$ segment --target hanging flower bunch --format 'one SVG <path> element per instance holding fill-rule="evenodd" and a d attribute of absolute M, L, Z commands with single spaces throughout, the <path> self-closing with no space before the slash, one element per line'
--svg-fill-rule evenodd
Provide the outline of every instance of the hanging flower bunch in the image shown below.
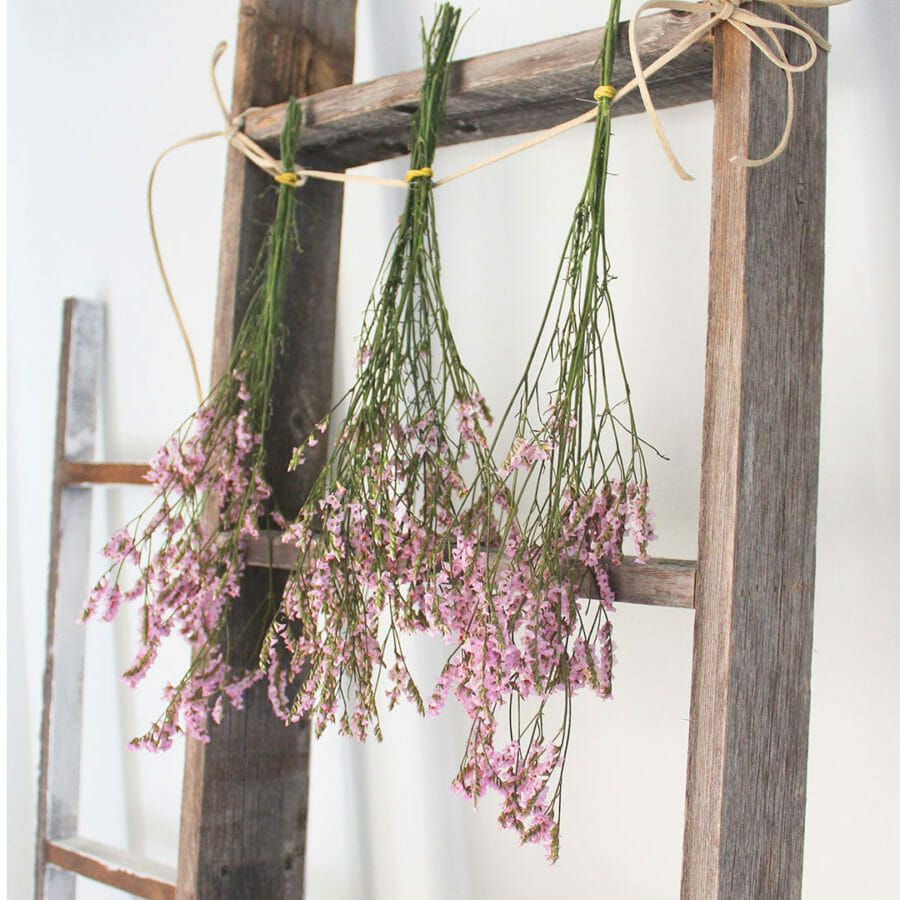
<path fill-rule="evenodd" d="M 281 611 L 263 649 L 262 663 L 269 670 L 271 698 L 277 713 L 290 722 L 311 713 L 317 733 L 333 722 L 342 732 L 364 740 L 371 729 L 380 738 L 376 692 L 383 677 L 391 706 L 403 696 L 424 713 L 424 701 L 409 670 L 403 648 L 403 635 L 441 628 L 440 598 L 450 590 L 453 573 L 445 563 L 464 521 L 481 522 L 484 517 L 473 512 L 490 501 L 493 472 L 484 428 L 491 418 L 474 380 L 461 361 L 449 324 L 441 286 L 431 167 L 443 114 L 447 72 L 460 17 L 459 10 L 443 4 L 430 31 L 423 30 L 424 78 L 420 103 L 411 123 L 411 160 L 405 204 L 364 318 L 355 382 L 345 399 L 344 420 L 330 457 L 286 538 L 301 551 L 288 581 Z M 308 448 L 325 437 L 327 418 L 294 454 L 293 465 L 303 465 Z M 464 478 L 464 467 L 476 473 L 474 480 Z"/>
<path fill-rule="evenodd" d="M 598 114 L 587 181 L 568 234 L 542 326 L 524 374 L 504 420 L 517 408 L 513 443 L 499 471 L 506 489 L 495 494 L 501 508 L 500 522 L 470 571 L 469 590 L 458 594 L 455 627 L 460 641 L 442 676 L 433 702 L 436 707 L 452 689 L 473 722 L 455 788 L 475 801 L 491 787 L 502 795 L 501 825 L 517 830 L 522 841 L 543 844 L 551 861 L 557 859 L 562 776 L 571 728 L 572 695 L 587 686 L 602 697 L 611 696 L 613 651 L 609 614 L 614 598 L 606 570 L 621 561 L 625 535 L 631 536 L 641 562 L 653 535 L 647 505 L 647 482 L 641 441 L 637 433 L 609 292 L 610 272 L 604 233 L 605 188 L 609 150 L 611 79 L 619 12 L 619 0 L 613 0 L 599 62 Z M 489 555 L 490 546 L 502 547 L 502 555 Z M 554 322 L 546 340 L 546 324 Z"/>
<path fill-rule="evenodd" d="M 271 392 L 281 333 L 281 311 L 289 260 L 295 241 L 295 190 L 289 183 L 278 187 L 276 215 L 264 242 L 258 270 L 259 283 L 234 343 L 229 369 L 198 409 L 154 456 L 147 476 L 156 496 L 146 509 L 108 541 L 104 553 L 111 565 L 91 594 L 81 617 L 111 620 L 124 600 L 142 603 L 138 655 L 122 678 L 134 687 L 150 669 L 165 638 L 180 633 L 192 650 L 191 664 L 180 681 L 165 688 L 166 709 L 144 736 L 132 740 L 132 745 L 152 749 L 167 749 L 178 731 L 208 741 L 207 718 L 220 721 L 226 701 L 239 709 L 246 689 L 263 676 L 253 658 L 235 663 L 233 650 L 249 628 L 262 637 L 271 621 L 279 600 L 271 592 L 239 624 L 233 615 L 250 541 L 259 536 L 260 523 L 269 520 L 283 528 L 285 523 L 273 505 L 265 474 L 266 452 L 264 439 L 271 414 Z M 301 107 L 291 99 L 281 137 L 281 157 L 291 169 L 299 140 Z"/>

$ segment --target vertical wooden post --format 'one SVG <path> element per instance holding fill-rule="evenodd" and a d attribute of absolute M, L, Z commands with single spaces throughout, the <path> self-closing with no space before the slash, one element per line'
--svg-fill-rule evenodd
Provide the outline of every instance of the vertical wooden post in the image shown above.
<path fill-rule="evenodd" d="M 682 898 L 799 898 L 801 884 L 809 710 L 819 433 L 824 224 L 826 64 L 823 54 L 813 69 L 795 79 L 796 103 L 792 136 L 785 154 L 766 167 L 748 170 L 729 162 L 731 155 L 765 156 L 780 137 L 786 108 L 784 76 L 731 27 L 722 24 L 716 34 L 714 72 L 715 114 L 709 312 L 699 546 Z M 808 11 L 808 21 L 823 33 L 827 27 L 827 11 Z M 786 41 L 789 56 L 797 60 L 805 50 L 793 38 Z"/>
<path fill-rule="evenodd" d="M 273 714 L 262 683 L 248 694 L 244 712 L 228 711 L 207 745 L 188 740 L 183 793 L 177 891 L 178 898 L 302 897 L 308 777 L 309 729 L 302 723 L 287 729 Z M 342 186 L 317 182 L 302 188 L 297 221 L 302 253 L 291 274 L 283 315 L 288 331 L 277 381 L 272 431 L 267 437 L 270 481 L 281 509 L 291 516 L 302 501 L 310 482 L 286 477 L 289 453 L 330 406 L 334 321 L 343 193 Z M 232 110 L 236 114 L 251 106 L 265 106 L 353 81 L 355 0 L 245 0 L 240 8 Z M 227 165 L 213 367 L 213 382 L 226 370 L 234 337 L 249 298 L 247 282 L 275 203 L 270 179 L 231 150 Z M 250 609 L 265 589 L 267 576 L 250 569 L 242 587 L 242 604 Z M 304 158 L 303 163 L 325 169 L 328 161 Z M 243 648 L 249 662 L 257 648 Z"/>
<path fill-rule="evenodd" d="M 99 304 L 67 298 L 64 308 L 59 373 L 47 612 L 43 710 L 36 838 L 35 898 L 58 900 L 75 896 L 75 875 L 47 863 L 47 841 L 75 835 L 78 823 L 82 720 L 82 699 L 85 632 L 77 620 L 89 588 L 90 534 L 92 488 L 65 484 L 65 462 L 93 460 L 96 439 L 97 403 L 105 329 L 104 307 Z"/>

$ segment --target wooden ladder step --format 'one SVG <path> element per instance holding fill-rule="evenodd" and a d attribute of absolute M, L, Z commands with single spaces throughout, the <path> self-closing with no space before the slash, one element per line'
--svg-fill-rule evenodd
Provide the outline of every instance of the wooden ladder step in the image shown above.
<path fill-rule="evenodd" d="M 175 900 L 176 868 L 164 865 L 127 851 L 79 836 L 46 841 L 46 860 L 48 864 L 148 900 Z"/>
<path fill-rule="evenodd" d="M 452 63 L 446 105 L 446 123 L 438 142 L 449 145 L 545 129 L 588 110 L 598 81 L 594 64 L 604 36 L 601 28 Z M 303 127 L 300 137 L 301 154 L 327 152 L 328 167 L 339 170 L 407 154 L 410 116 L 417 108 L 423 73 L 417 70 L 325 90 L 302 99 Z M 712 42 L 709 38 L 694 45 L 650 79 L 655 106 L 666 109 L 712 98 Z M 642 58 L 649 61 L 663 54 L 709 17 L 706 13 L 689 14 L 665 12 L 644 17 L 638 29 L 638 48 Z M 282 130 L 286 102 L 246 113 L 245 130 L 251 138 L 273 149 Z M 628 54 L 619 52 L 614 65 L 612 83 L 620 86 L 632 79 L 633 71 Z M 644 109 L 636 90 L 612 108 L 616 114 L 632 114 Z M 619 26 L 619 47 L 627 47 L 628 21 Z"/>
<path fill-rule="evenodd" d="M 684 560 L 656 559 L 646 563 L 637 563 L 633 557 L 625 557 L 620 565 L 612 567 L 609 572 L 611 585 L 616 595 L 617 602 L 688 609 L 693 609 L 695 580 L 697 565 L 696 561 Z M 282 532 L 273 531 L 263 534 L 250 544 L 248 555 L 248 565 L 265 568 L 270 562 L 276 569 L 291 569 L 299 553 L 295 547 L 282 543 Z M 575 571 L 573 581 L 581 585 L 588 594 L 593 586 L 593 576 L 589 574 L 586 568 L 581 567 L 581 571 Z"/>
<path fill-rule="evenodd" d="M 88 485 L 92 484 L 119 485 L 146 485 L 149 466 L 145 463 L 101 462 L 90 462 L 63 460 L 60 465 L 58 477 L 62 485 Z"/>

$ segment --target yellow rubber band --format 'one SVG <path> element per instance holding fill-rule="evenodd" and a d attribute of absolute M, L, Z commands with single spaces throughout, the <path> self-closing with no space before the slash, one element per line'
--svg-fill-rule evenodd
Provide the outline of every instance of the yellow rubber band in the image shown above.
<path fill-rule="evenodd" d="M 611 85 L 599 85 L 594 93 L 594 99 L 599 101 L 604 98 L 609 100 L 613 99 L 616 93 L 616 89 Z"/>
<path fill-rule="evenodd" d="M 299 176 L 294 172 L 283 172 L 274 176 L 275 181 L 280 184 L 288 185 L 295 188 L 299 182 Z"/>
<path fill-rule="evenodd" d="M 420 169 L 411 169 L 406 173 L 405 178 L 406 182 L 410 182 L 414 179 L 420 177 L 429 178 L 433 177 L 433 170 L 429 167 L 425 167 Z"/>

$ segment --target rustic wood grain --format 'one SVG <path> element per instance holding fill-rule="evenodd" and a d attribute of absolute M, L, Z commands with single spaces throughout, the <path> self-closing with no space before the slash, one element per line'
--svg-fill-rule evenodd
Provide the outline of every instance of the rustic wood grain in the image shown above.
<path fill-rule="evenodd" d="M 250 690 L 243 712 L 228 710 L 207 744 L 187 741 L 179 854 L 177 897 L 182 898 L 290 898 L 302 896 L 308 783 L 309 728 L 304 722 L 287 729 L 273 716 L 263 683 Z M 266 436 L 269 463 L 267 471 L 278 504 L 292 516 L 303 501 L 313 470 L 291 477 L 285 472 L 291 450 L 330 406 L 334 318 L 343 192 L 338 184 L 309 184 L 298 207 L 297 227 L 303 252 L 290 275 L 284 307 L 285 349 L 276 377 L 272 430 Z M 269 106 L 292 95 L 300 97 L 352 81 L 355 0 L 247 0 L 240 8 L 232 110 L 236 113 L 250 106 Z M 273 217 L 275 194 L 267 177 L 230 150 L 227 165 L 213 363 L 213 383 L 226 368 L 235 334 L 249 300 L 248 276 L 259 251 L 266 224 Z M 262 570 L 248 571 L 236 617 L 251 615 L 266 595 L 268 575 Z M 250 662 L 258 649 L 249 643 L 232 649 Z M 323 169 L 334 164 L 308 154 L 300 162 Z"/>
<path fill-rule="evenodd" d="M 175 900 L 175 873 L 174 869 L 113 847 L 81 837 L 74 837 L 46 842 L 47 862 L 69 873 L 76 874 L 110 886 L 134 896 L 154 900 Z"/>
<path fill-rule="evenodd" d="M 820 391 L 824 224 L 826 63 L 823 55 L 812 70 L 794 80 L 797 92 L 793 133 L 786 154 L 762 169 L 747 170 L 728 163 L 731 154 L 765 155 L 779 139 L 786 109 L 784 77 L 731 28 L 722 28 L 716 38 L 714 97 L 715 105 L 709 317 L 699 545 L 682 898 L 800 898 L 802 872 L 814 574 Z M 824 34 L 827 11 L 808 11 L 807 19 Z M 792 39 L 787 42 L 790 57 L 799 58 L 800 49 Z"/>
<path fill-rule="evenodd" d="M 616 602 L 624 603 L 692 609 L 694 604 L 694 586 L 696 563 L 692 561 L 659 559 L 642 564 L 636 563 L 633 557 L 626 557 L 621 564 L 610 569 L 610 582 L 616 595 Z M 280 532 L 268 532 L 252 543 L 248 553 L 248 562 L 250 566 L 267 567 L 271 558 L 272 566 L 281 569 L 291 569 L 298 554 L 295 547 L 282 543 Z M 597 596 L 592 577 L 585 568 L 581 568 L 574 575 L 574 581 L 585 586 L 585 595 Z"/>
<path fill-rule="evenodd" d="M 39 900 L 49 896 L 53 900 L 74 897 L 75 877 L 47 866 L 45 840 L 76 832 L 78 823 L 81 744 L 84 629 L 76 622 L 88 590 L 90 548 L 91 488 L 64 486 L 60 476 L 64 459 L 76 461 L 92 458 L 95 449 L 98 391 L 105 322 L 102 305 L 69 299 L 64 304 L 60 357 L 47 602 L 46 642 L 36 838 L 35 897 Z"/>
<path fill-rule="evenodd" d="M 147 463 L 91 462 L 63 460 L 59 467 L 57 476 L 63 485 L 95 484 L 118 485 L 148 485 L 146 478 L 149 471 Z"/>
<path fill-rule="evenodd" d="M 439 142 L 448 145 L 544 129 L 581 114 L 590 106 L 598 78 L 593 67 L 603 40 L 602 28 L 453 63 L 449 74 L 446 123 Z M 346 168 L 406 154 L 410 119 L 417 105 L 423 71 L 418 70 L 324 91 L 304 99 L 304 126 L 300 147 L 314 154 L 326 154 L 331 163 Z M 655 104 L 661 109 L 710 99 L 712 81 L 712 44 L 705 41 L 698 43 L 650 79 Z M 638 28 L 640 54 L 646 63 L 657 58 L 701 22 L 705 14 L 664 13 L 647 16 Z M 247 114 L 246 131 L 252 138 L 274 149 L 284 118 L 285 102 Z M 617 53 L 612 84 L 624 85 L 634 74 L 628 52 L 626 22 L 619 26 Z M 613 106 L 614 115 L 629 114 L 643 109 L 637 91 Z"/>
<path fill-rule="evenodd" d="M 654 559 L 644 564 L 638 564 L 631 558 L 626 557 L 621 565 L 611 568 L 609 572 L 610 583 L 615 593 L 617 603 L 623 603 L 693 609 L 696 571 L 696 562 L 688 560 Z"/>

